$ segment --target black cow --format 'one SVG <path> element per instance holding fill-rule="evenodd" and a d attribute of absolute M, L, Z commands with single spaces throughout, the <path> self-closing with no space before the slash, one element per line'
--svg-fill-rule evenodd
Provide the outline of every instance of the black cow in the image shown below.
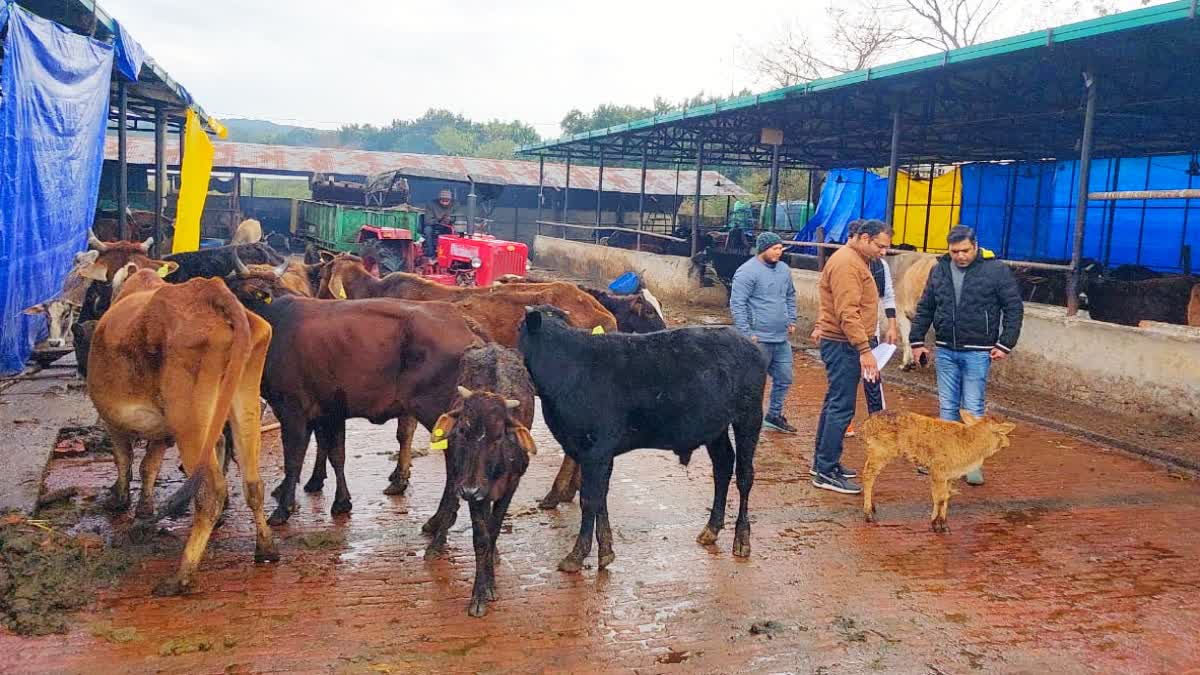
<path fill-rule="evenodd" d="M 520 331 L 519 346 L 542 403 L 545 422 L 566 453 L 582 466 L 581 506 L 583 511 L 580 530 L 573 550 L 558 565 L 563 572 L 578 572 L 591 550 L 593 531 L 599 546 L 599 568 L 604 568 L 614 560 L 606 499 L 614 457 L 639 447 L 672 450 L 685 465 L 696 448 L 705 444 L 714 468 L 714 497 L 710 518 L 697 540 L 703 544 L 714 544 L 723 525 L 729 482 L 736 466 L 740 503 L 733 548 L 734 556 L 750 555 L 748 501 L 753 481 L 753 459 L 762 424 L 762 400 L 766 376 L 764 360 L 756 345 L 730 327 L 687 327 L 646 334 L 595 334 L 569 327 L 561 310 L 543 305 L 528 309 Z M 736 455 L 727 432 L 731 425 L 736 439 Z"/>
<path fill-rule="evenodd" d="M 1105 278 L 1087 279 L 1081 290 L 1081 297 L 1086 296 L 1089 314 L 1092 319 L 1126 325 L 1136 326 L 1140 321 L 1153 321 L 1183 325 L 1188 323 L 1188 306 L 1192 288 L 1200 279 L 1194 276 L 1174 275 L 1135 281 L 1122 281 Z"/>
<path fill-rule="evenodd" d="M 222 278 L 237 270 L 236 256 L 242 263 L 278 265 L 284 262 L 284 257 L 263 241 L 256 243 L 217 247 L 188 252 L 178 253 L 164 256 L 164 260 L 173 261 L 179 264 L 179 268 L 167 278 L 169 282 L 181 283 L 192 278 Z"/>

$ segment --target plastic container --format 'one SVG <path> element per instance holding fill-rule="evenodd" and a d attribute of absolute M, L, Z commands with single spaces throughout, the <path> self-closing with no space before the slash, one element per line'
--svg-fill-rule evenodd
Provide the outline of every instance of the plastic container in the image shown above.
<path fill-rule="evenodd" d="M 636 293 L 640 285 L 640 280 L 638 274 L 633 272 L 626 272 L 609 284 L 609 290 L 615 294 L 622 295 L 626 295 Z"/>

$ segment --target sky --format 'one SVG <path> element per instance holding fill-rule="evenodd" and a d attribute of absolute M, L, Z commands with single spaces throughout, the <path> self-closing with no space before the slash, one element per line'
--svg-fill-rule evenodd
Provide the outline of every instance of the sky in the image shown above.
<path fill-rule="evenodd" d="M 388 124 L 392 119 L 413 119 L 432 107 L 448 109 L 478 121 L 518 119 L 532 124 L 545 139 L 559 136 L 559 120 L 574 107 L 587 111 L 602 103 L 649 105 L 656 95 L 679 101 L 701 91 L 725 95 L 745 87 L 759 93 L 775 86 L 753 69 L 754 52 L 790 24 L 820 38 L 828 33 L 827 0 L 741 0 L 734 2 L 655 0 L 611 0 L 587 3 L 570 0 L 489 1 L 293 0 L 101 0 L 102 6 L 126 27 L 156 61 L 189 90 L 204 109 L 218 118 L 251 118 L 327 129 L 350 123 Z M 994 38 L 1095 15 L 1089 0 L 1007 0 L 995 23 Z M 1108 5 L 1125 9 L 1139 4 L 1138 0 L 1108 0 Z"/>

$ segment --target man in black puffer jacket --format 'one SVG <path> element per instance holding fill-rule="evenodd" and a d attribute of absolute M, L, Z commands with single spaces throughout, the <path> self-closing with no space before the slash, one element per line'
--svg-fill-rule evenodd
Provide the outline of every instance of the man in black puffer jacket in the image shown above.
<path fill-rule="evenodd" d="M 1016 345 L 1023 321 L 1023 307 L 1019 288 L 1009 269 L 990 252 L 978 246 L 974 229 L 960 225 L 951 229 L 948 236 L 949 253 L 941 257 L 931 273 L 914 318 L 909 338 L 915 361 L 923 363 L 930 352 L 923 339 L 931 326 L 937 339 L 936 363 L 941 419 L 960 422 L 959 408 L 981 417 L 985 408 L 985 390 L 991 362 L 1005 359 Z M 979 485 L 984 482 L 980 467 L 966 475 L 968 484 Z"/>

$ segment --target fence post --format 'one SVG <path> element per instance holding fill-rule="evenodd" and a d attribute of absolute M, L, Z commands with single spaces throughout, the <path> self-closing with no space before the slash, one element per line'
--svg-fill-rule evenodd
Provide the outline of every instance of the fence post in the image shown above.
<path fill-rule="evenodd" d="M 818 271 L 822 271 L 825 263 L 826 255 L 826 249 L 823 247 L 817 247 Z M 823 225 L 817 227 L 815 233 L 815 238 L 818 243 L 825 243 L 825 229 Z"/>

